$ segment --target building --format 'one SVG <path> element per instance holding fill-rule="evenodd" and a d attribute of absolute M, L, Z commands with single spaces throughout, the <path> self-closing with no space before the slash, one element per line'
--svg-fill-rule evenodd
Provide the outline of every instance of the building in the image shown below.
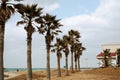
<path fill-rule="evenodd" d="M 109 49 L 110 49 L 110 52 L 116 52 L 116 50 L 120 48 L 120 44 L 106 44 L 102 45 L 102 50 Z"/>
<path fill-rule="evenodd" d="M 107 50 L 105 49 L 110 50 L 110 59 L 112 66 L 116 66 L 117 64 L 117 57 L 116 50 L 119 49 L 120 49 L 120 44 L 105 44 L 100 47 L 102 47 L 102 51 L 96 56 L 99 61 L 99 65 L 100 67 L 104 67 L 104 55 L 103 50 Z"/>

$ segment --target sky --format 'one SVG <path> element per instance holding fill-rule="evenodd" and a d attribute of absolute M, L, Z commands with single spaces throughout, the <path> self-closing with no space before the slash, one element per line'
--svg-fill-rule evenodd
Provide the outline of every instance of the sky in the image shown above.
<path fill-rule="evenodd" d="M 29 4 L 37 3 L 38 7 L 42 7 L 43 9 L 43 13 L 49 13 L 57 16 L 57 19 L 61 19 L 61 24 L 65 25 L 61 27 L 61 29 L 63 33 L 60 34 L 60 36 L 67 34 L 68 31 L 72 29 L 77 30 L 79 31 L 81 36 L 80 40 L 83 44 L 83 46 L 87 48 L 86 49 L 83 53 L 80 60 L 81 62 L 81 67 L 98 67 L 98 61 L 95 56 L 101 52 L 102 52 L 101 45 L 106 44 L 113 44 L 120 43 L 120 36 L 119 38 L 120 32 L 120 14 L 120 4 L 119 6 L 120 0 L 23 0 L 25 1 L 20 3 Z M 5 67 L 10 68 L 22 67 L 22 68 L 26 67 L 26 33 L 24 29 L 24 26 L 16 26 L 16 22 L 21 20 L 21 18 L 19 14 L 15 14 L 6 24 L 5 34 L 4 57 L 4 63 Z M 37 32 L 33 34 L 32 45 L 32 67 L 36 68 L 42 68 L 46 67 L 46 50 L 45 45 L 44 36 L 39 34 Z M 56 55 L 55 53 L 51 53 L 51 67 L 57 68 L 57 60 Z M 63 52 L 61 62 L 61 66 L 62 68 L 65 64 L 65 56 Z M 69 56 L 69 67 L 70 65 L 70 54 Z"/>

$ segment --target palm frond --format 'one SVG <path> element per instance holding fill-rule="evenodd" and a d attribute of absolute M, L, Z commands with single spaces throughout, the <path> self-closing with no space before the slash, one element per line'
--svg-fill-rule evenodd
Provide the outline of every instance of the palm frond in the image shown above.
<path fill-rule="evenodd" d="M 15 13 L 15 9 L 11 6 L 8 6 L 9 11 L 10 9 L 11 14 Z"/>
<path fill-rule="evenodd" d="M 21 15 L 24 15 L 25 7 L 23 4 L 15 4 L 14 6 Z"/>
<path fill-rule="evenodd" d="M 38 17 L 40 18 L 36 18 L 35 21 L 36 22 L 40 24 L 43 24 L 44 22 L 42 17 Z"/>
<path fill-rule="evenodd" d="M 37 27 L 38 29 L 38 31 L 41 35 L 41 33 L 44 34 L 45 30 L 39 27 Z"/>
<path fill-rule="evenodd" d="M 62 31 L 60 30 L 55 30 L 57 31 L 55 32 L 62 33 Z"/>
<path fill-rule="evenodd" d="M 28 22 L 25 21 L 19 21 L 19 23 L 18 21 L 16 25 L 24 24 Z"/>
<path fill-rule="evenodd" d="M 58 35 L 58 33 L 57 32 L 53 32 L 50 34 L 54 35 Z"/>
<path fill-rule="evenodd" d="M 55 53 L 56 49 L 53 49 L 50 51 Z"/>

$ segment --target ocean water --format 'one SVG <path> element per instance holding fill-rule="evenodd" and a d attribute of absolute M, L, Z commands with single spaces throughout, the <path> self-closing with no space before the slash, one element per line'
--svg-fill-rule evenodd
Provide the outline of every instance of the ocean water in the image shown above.
<path fill-rule="evenodd" d="M 28 69 L 26 68 L 5 68 L 4 71 L 18 71 L 16 70 L 20 71 L 24 71 Z M 32 70 L 46 70 L 46 68 L 32 68 Z"/>

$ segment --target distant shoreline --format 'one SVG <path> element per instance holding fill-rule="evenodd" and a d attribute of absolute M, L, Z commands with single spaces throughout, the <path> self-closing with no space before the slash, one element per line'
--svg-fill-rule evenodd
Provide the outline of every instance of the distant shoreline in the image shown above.
<path fill-rule="evenodd" d="M 7 72 L 22 71 L 26 71 L 28 69 L 26 68 L 5 68 L 4 71 Z M 82 67 L 81 70 L 90 69 L 97 69 L 99 67 Z M 46 68 L 32 68 L 32 70 L 46 70 Z M 56 68 L 50 68 L 53 69 L 58 69 Z"/>
<path fill-rule="evenodd" d="M 16 70 L 21 71 L 26 71 L 28 69 L 26 68 L 5 68 L 4 70 L 5 72 L 9 72 L 18 71 Z M 32 68 L 32 70 L 46 70 L 46 68 Z"/>

